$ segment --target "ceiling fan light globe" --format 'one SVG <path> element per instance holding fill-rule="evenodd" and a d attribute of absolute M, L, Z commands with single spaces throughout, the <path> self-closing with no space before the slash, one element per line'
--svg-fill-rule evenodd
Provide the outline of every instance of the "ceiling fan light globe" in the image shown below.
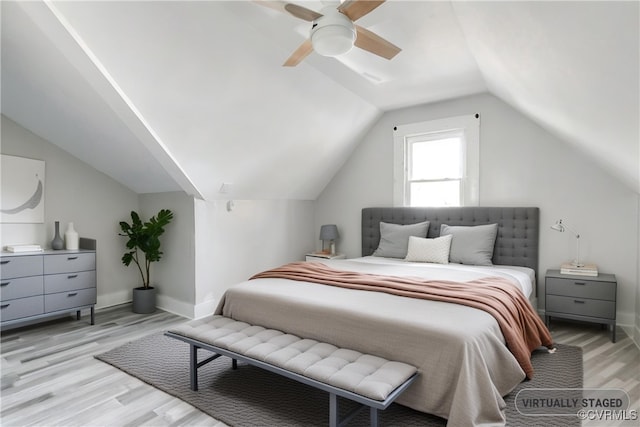
<path fill-rule="evenodd" d="M 333 57 L 346 53 L 353 47 L 356 37 L 356 31 L 353 22 L 347 17 L 335 9 L 329 8 L 323 10 L 323 16 L 314 21 L 310 36 L 314 51 L 323 56 Z"/>
<path fill-rule="evenodd" d="M 315 51 L 322 56 L 332 57 L 341 55 L 346 53 L 352 49 L 355 39 L 355 33 L 342 26 L 328 26 L 322 28 L 314 33 L 312 37 L 312 44 Z"/>

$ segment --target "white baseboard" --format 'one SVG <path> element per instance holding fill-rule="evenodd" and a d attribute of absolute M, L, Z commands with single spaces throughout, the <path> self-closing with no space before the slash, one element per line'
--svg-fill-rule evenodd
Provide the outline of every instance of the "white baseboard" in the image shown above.
<path fill-rule="evenodd" d="M 158 294 L 156 304 L 157 307 L 165 311 L 190 319 L 200 318 L 213 314 L 218 302 L 217 300 L 210 300 L 196 305 L 184 302 L 162 294 Z M 103 295 L 98 295 L 96 308 L 100 309 L 131 302 L 131 291 L 121 291 Z"/>
<path fill-rule="evenodd" d="M 165 311 L 185 317 L 189 319 L 194 319 L 194 308 L 193 304 L 187 303 L 161 294 L 157 294 L 156 306 Z"/>
<path fill-rule="evenodd" d="M 197 319 L 205 317 L 213 314 L 218 304 L 218 300 L 209 300 L 195 305 L 194 310 L 194 318 Z"/>
<path fill-rule="evenodd" d="M 107 294 L 98 294 L 97 299 L 96 308 L 98 309 L 110 307 L 118 305 L 129 302 L 131 302 L 132 294 L 132 290 L 126 291 L 120 291 Z"/>

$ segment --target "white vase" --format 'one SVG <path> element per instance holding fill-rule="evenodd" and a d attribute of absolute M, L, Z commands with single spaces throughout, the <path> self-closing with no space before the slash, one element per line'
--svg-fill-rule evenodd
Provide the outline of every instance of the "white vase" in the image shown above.
<path fill-rule="evenodd" d="M 73 222 L 70 222 L 67 229 L 65 233 L 65 246 L 67 250 L 79 250 L 79 234 L 75 231 L 74 227 Z"/>

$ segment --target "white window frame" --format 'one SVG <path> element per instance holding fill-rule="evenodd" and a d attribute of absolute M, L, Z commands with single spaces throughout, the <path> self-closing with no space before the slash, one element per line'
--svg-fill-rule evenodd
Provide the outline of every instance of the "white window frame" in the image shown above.
<path fill-rule="evenodd" d="M 413 137 L 431 134 L 439 134 L 444 135 L 451 132 L 461 132 L 463 136 L 463 177 L 461 183 L 461 206 L 479 206 L 479 147 L 480 119 L 479 114 L 473 114 L 395 126 L 394 129 L 394 188 L 393 200 L 394 206 L 410 206 L 407 199 L 408 173 L 409 169 L 408 154 L 408 140 Z"/>

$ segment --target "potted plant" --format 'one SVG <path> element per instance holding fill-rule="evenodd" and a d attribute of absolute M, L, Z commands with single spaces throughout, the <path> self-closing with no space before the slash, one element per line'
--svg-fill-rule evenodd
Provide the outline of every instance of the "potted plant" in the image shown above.
<path fill-rule="evenodd" d="M 133 311 L 137 313 L 151 313 L 155 311 L 156 305 L 155 301 L 156 295 L 155 288 L 151 286 L 150 277 L 150 263 L 159 261 L 164 253 L 160 249 L 161 243 L 159 238 L 164 232 L 166 227 L 173 218 L 173 213 L 167 209 L 162 209 L 148 221 L 143 223 L 135 211 L 131 211 L 131 224 L 124 221 L 119 222 L 122 233 L 118 234 L 129 238 L 126 244 L 127 251 L 122 258 L 123 265 L 129 266 L 133 262 L 137 265 L 144 285 L 133 289 Z"/>

